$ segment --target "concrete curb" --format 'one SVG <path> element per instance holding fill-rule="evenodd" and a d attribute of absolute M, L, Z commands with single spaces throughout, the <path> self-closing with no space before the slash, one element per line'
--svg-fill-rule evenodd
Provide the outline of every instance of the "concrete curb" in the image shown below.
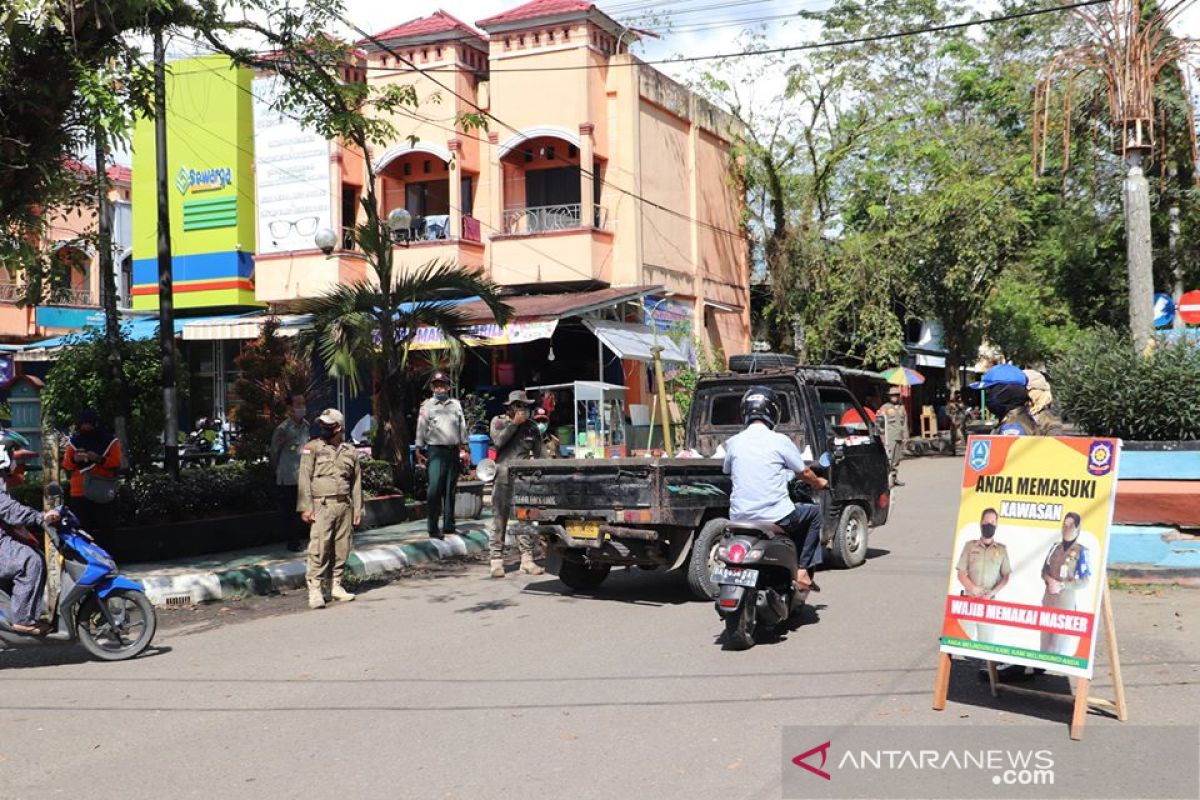
<path fill-rule="evenodd" d="M 141 579 L 149 599 L 155 606 L 187 605 L 249 594 L 266 595 L 289 589 L 299 589 L 305 586 L 306 558 L 301 558 L 222 571 L 214 571 L 168 576 L 151 576 Z M 379 576 L 418 564 L 449 560 L 488 551 L 488 534 L 481 529 L 448 535 L 444 540 L 426 540 L 394 545 L 385 545 L 352 551 L 347 561 L 346 572 L 357 577 Z"/>

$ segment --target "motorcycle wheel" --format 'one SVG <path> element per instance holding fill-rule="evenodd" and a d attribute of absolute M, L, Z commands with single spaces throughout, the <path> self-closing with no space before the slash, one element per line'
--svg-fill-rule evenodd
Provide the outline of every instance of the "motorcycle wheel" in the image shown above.
<path fill-rule="evenodd" d="M 117 661 L 131 659 L 145 651 L 152 641 L 156 631 L 156 616 L 154 608 L 144 593 L 138 591 L 118 589 L 102 600 L 96 596 L 89 597 L 80 607 L 76 627 L 78 639 L 82 645 L 92 656 L 105 661 Z M 104 603 L 116 623 L 116 629 L 111 625 L 100 607 L 100 603 Z"/>
<path fill-rule="evenodd" d="M 725 617 L 725 631 L 724 644 L 726 650 L 745 650 L 753 647 L 755 643 L 754 634 L 757 604 L 756 592 L 748 589 L 740 606 L 736 612 Z"/>

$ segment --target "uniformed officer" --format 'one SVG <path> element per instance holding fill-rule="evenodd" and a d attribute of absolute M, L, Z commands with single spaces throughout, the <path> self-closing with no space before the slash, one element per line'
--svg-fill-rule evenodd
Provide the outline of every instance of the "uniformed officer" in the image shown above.
<path fill-rule="evenodd" d="M 490 542 L 490 575 L 499 579 L 505 577 L 503 557 L 507 524 L 512 504 L 512 487 L 508 472 L 508 465 L 515 460 L 541 458 L 544 451 L 543 438 L 528 414 L 532 402 L 524 390 L 516 390 L 510 393 L 506 406 L 506 412 L 492 419 L 489 433 L 496 450 L 497 473 L 493 485 L 493 518 Z M 521 559 L 520 571 L 535 575 L 544 573 L 544 569 L 536 564 L 533 558 L 533 536 L 520 534 L 517 538 Z"/>
<path fill-rule="evenodd" d="M 307 571 L 306 575 L 310 608 L 324 608 L 327 598 L 350 602 L 356 597 L 342 586 L 342 579 L 346 560 L 350 551 L 353 527 L 361 524 L 363 509 L 362 476 L 360 460 L 355 448 L 344 441 L 344 417 L 337 409 L 325 409 L 318 418 L 320 430 L 319 438 L 309 441 L 303 448 L 298 477 L 298 509 L 304 522 L 311 524 Z"/>
<path fill-rule="evenodd" d="M 559 458 L 561 442 L 558 437 L 550 431 L 550 415 L 544 407 L 538 407 L 533 414 L 533 420 L 537 429 L 543 440 L 543 453 L 546 458 Z"/>
<path fill-rule="evenodd" d="M 1039 425 L 1028 409 L 1027 376 L 1013 364 L 999 364 L 988 370 L 980 381 L 970 384 L 970 388 L 983 391 L 986 407 L 998 420 L 993 433 L 999 435 L 1021 436 L 1039 435 Z"/>
<path fill-rule="evenodd" d="M 287 418 L 277 426 L 272 436 L 269 451 L 270 462 L 274 467 L 276 475 L 276 496 L 279 510 L 285 517 L 284 525 L 287 532 L 287 548 L 295 553 L 305 550 L 304 537 L 308 532 L 295 513 L 298 500 L 298 474 L 302 448 L 311 437 L 309 423 L 306 418 L 307 410 L 306 399 L 303 394 L 294 394 L 291 399 Z"/>
<path fill-rule="evenodd" d="M 443 372 L 435 372 L 431 379 L 432 396 L 420 406 L 416 430 L 416 444 L 420 458 L 427 464 L 428 474 L 427 513 L 427 531 L 431 538 L 444 538 L 444 534 L 455 532 L 454 510 L 456 490 L 460 469 L 460 448 L 467 443 L 467 428 L 461 403 L 450 396 L 450 378 Z M 439 532 L 439 515 L 443 518 Z"/>
<path fill-rule="evenodd" d="M 992 599 L 1008 583 L 1011 573 L 1011 566 L 1006 546 L 994 540 L 998 522 L 998 513 L 994 508 L 983 510 L 980 520 L 980 538 L 967 542 L 962 549 L 956 567 L 958 580 L 964 588 L 963 595 L 975 598 Z M 992 641 L 993 626 L 964 621 L 963 626 L 969 637 L 977 641 Z"/>
<path fill-rule="evenodd" d="M 905 440 L 908 436 L 908 427 L 907 412 L 902 402 L 901 389 L 893 385 L 888 392 L 888 401 L 879 410 L 876 416 L 877 424 L 881 426 L 885 447 L 889 456 L 892 486 L 904 486 L 903 482 L 898 479 L 898 464 L 901 458 Z"/>
<path fill-rule="evenodd" d="M 1054 402 L 1051 388 L 1044 374 L 1036 370 L 1027 369 L 1023 371 L 1027 378 L 1027 387 L 1029 398 L 1029 411 L 1036 421 L 1038 428 L 1038 435 L 1049 436 L 1061 436 L 1064 431 L 1063 420 Z"/>
<path fill-rule="evenodd" d="M 1070 512 L 1065 515 L 1062 527 L 1062 539 L 1051 547 L 1044 562 L 1041 575 L 1046 587 L 1042 600 L 1042 606 L 1068 610 L 1077 610 L 1077 592 L 1087 589 L 1091 575 L 1088 549 L 1078 542 L 1081 520 L 1079 513 Z M 1041 651 L 1074 656 L 1079 637 L 1059 633 L 1043 632 L 1041 636 Z"/>

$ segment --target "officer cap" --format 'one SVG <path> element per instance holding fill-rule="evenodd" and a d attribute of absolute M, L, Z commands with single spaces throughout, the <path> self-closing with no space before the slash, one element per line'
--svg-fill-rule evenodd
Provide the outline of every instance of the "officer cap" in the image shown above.
<path fill-rule="evenodd" d="M 437 371 L 432 376 L 430 380 L 430 384 L 444 383 L 445 384 L 450 385 L 451 383 L 450 379 L 446 373 L 442 371 Z"/>
<path fill-rule="evenodd" d="M 344 417 L 341 412 L 334 408 L 330 408 L 324 410 L 317 419 L 321 424 L 329 426 L 344 426 Z"/>

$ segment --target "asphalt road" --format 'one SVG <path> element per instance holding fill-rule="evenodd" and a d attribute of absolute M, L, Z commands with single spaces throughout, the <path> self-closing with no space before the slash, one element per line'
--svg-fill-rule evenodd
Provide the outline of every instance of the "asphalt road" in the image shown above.
<path fill-rule="evenodd" d="M 487 579 L 483 565 L 436 573 L 367 591 L 355 602 L 316 612 L 298 611 L 296 598 L 276 599 L 278 613 L 222 624 L 207 620 L 166 628 L 148 656 L 123 664 L 92 663 L 68 648 L 0 652 L 0 798 L 92 797 L 599 798 L 780 797 L 782 726 L 810 724 L 836 731 L 850 725 L 1038 725 L 1066 734 L 1069 705 L 1005 697 L 994 701 L 967 662 L 956 664 L 948 711 L 935 713 L 929 706 L 961 466 L 951 458 L 906 462 L 893 522 L 873 534 L 871 559 L 859 570 L 823 573 L 814 615 L 787 639 L 742 653 L 724 652 L 718 644 L 719 622 L 710 604 L 690 601 L 680 577 L 631 571 L 613 575 L 594 596 L 571 595 L 552 577 Z M 1137 722 L 1192 723 L 1200 703 L 1200 594 L 1194 590 L 1116 591 L 1114 601 L 1131 712 Z M 1088 730 L 1120 724 L 1092 714 Z M 1041 686 L 1065 689 L 1064 678 L 1045 677 Z"/>

